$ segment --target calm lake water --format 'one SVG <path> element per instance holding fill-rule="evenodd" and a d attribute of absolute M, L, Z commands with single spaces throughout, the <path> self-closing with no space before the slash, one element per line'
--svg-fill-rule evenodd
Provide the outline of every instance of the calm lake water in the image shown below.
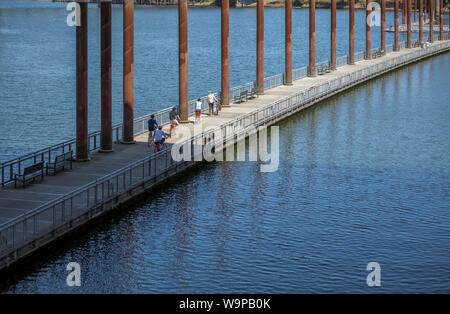
<path fill-rule="evenodd" d="M 150 193 L 143 202 L 116 214 L 40 260 L 29 264 L 0 284 L 0 290 L 7 293 L 136 292 L 211 293 L 263 292 L 270 293 L 348 292 L 450 292 L 450 171 L 449 88 L 450 54 L 446 53 L 398 70 L 325 101 L 280 123 L 280 166 L 276 173 L 260 173 L 258 162 L 209 163 Z M 74 100 L 74 29 L 65 26 L 66 13 L 60 5 L 48 4 L 8 8 L 0 1 L 0 84 L 2 121 L 0 127 L 2 153 L 12 154 L 73 136 Z M 166 107 L 177 102 L 177 48 L 176 9 L 136 9 L 136 83 L 135 94 L 137 115 Z M 202 94 L 208 89 L 219 89 L 220 58 L 219 9 L 190 9 L 190 99 Z M 251 9 L 231 10 L 231 85 L 252 81 L 255 74 L 255 11 Z M 283 9 L 266 9 L 266 76 L 283 71 Z M 90 11 L 90 105 L 91 129 L 97 129 L 99 120 L 98 11 L 94 6 Z M 121 112 L 121 10 L 114 9 L 114 92 L 115 120 L 120 122 Z M 307 40 L 308 10 L 294 10 L 294 67 L 307 65 Z M 317 10 L 318 61 L 328 59 L 329 10 Z M 66 287 L 66 264 L 77 261 L 82 267 L 82 287 Z M 344 56 L 347 48 L 347 11 L 338 11 L 338 53 Z M 366 264 L 377 261 L 381 266 L 381 287 L 369 288 L 366 283 Z M 356 35 L 357 50 L 364 50 L 364 30 L 361 26 Z M 363 13 L 359 12 L 356 19 L 363 25 Z M 379 36 L 372 35 L 377 46 Z"/>

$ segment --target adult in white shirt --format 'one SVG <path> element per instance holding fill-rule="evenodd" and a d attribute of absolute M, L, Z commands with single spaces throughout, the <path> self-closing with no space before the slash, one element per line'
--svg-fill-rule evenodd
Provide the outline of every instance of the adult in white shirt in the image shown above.
<path fill-rule="evenodd" d="M 217 101 L 218 101 L 214 94 L 213 95 L 212 91 L 208 91 L 208 95 L 207 97 L 209 108 L 209 115 L 213 115 L 212 114 L 214 110 L 214 102 Z"/>
<path fill-rule="evenodd" d="M 200 98 L 198 98 L 195 106 L 195 113 L 196 111 L 195 122 L 198 123 L 196 122 L 200 121 L 201 117 L 202 106 L 202 102 Z"/>

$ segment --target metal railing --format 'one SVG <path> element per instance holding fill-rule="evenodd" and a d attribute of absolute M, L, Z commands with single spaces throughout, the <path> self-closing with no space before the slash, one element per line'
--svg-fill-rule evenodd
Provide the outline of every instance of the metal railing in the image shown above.
<path fill-rule="evenodd" d="M 68 226 L 72 227 L 72 222 L 79 221 L 84 217 L 88 219 L 94 215 L 106 209 L 105 204 L 114 204 L 120 202 L 122 195 L 131 195 L 134 189 L 144 189 L 160 179 L 168 177 L 172 173 L 177 173 L 195 162 L 195 149 L 191 149 L 191 161 L 175 161 L 171 154 L 171 147 L 160 152 L 144 158 L 79 188 L 72 192 L 0 225 L 0 260 L 31 241 L 39 239 L 49 234 L 53 235 L 55 230 Z M 354 71 L 343 76 L 315 85 L 262 107 L 258 109 L 222 124 L 215 129 L 206 131 L 183 142 L 188 147 L 193 147 L 213 141 L 217 145 L 224 142 L 238 139 L 240 135 L 248 133 L 250 129 L 268 124 L 292 112 L 309 106 L 325 97 L 378 75 L 428 54 L 444 49 L 450 49 L 450 42 L 445 42 L 374 64 L 369 67 Z M 215 137 L 219 129 L 223 137 Z"/>
<path fill-rule="evenodd" d="M 54 145 L 45 148 L 5 162 L 0 164 L 0 188 L 14 181 L 14 175 L 19 173 L 26 167 L 42 161 L 49 162 L 58 155 L 71 150 L 75 151 L 75 138 L 67 141 Z M 147 122 L 150 118 L 151 114 L 134 119 L 134 131 L 135 137 L 146 132 L 146 126 Z M 264 89 L 270 89 L 284 84 L 284 74 L 279 74 L 264 79 Z M 256 82 L 250 82 L 230 89 L 230 102 L 242 92 L 246 90 L 249 92 L 256 86 Z M 100 131 L 90 133 L 88 139 L 90 152 L 100 149 Z M 169 113 L 172 108 L 167 108 L 156 112 L 154 114 L 159 125 L 165 125 L 169 123 Z M 298 69 L 293 69 L 293 81 L 307 76 L 309 72 L 309 67 L 303 67 Z M 113 125 L 113 141 L 117 142 L 121 140 L 122 132 L 122 124 Z M 190 100 L 188 107 L 188 115 L 191 116 L 195 114 L 195 106 L 196 100 Z M 337 68 L 348 63 L 348 56 L 337 57 Z M 363 60 L 365 55 L 364 51 L 355 54 L 355 62 Z M 203 112 L 208 110 L 206 96 L 201 97 L 203 105 Z M 324 61 L 316 64 L 316 70 L 323 65 L 329 65 L 331 61 Z M 393 45 L 388 45 L 385 52 L 389 52 L 393 50 Z M 399 44 L 401 50 L 405 48 L 405 42 Z M 220 93 L 215 92 L 216 97 L 220 99 Z M 371 52 L 379 50 L 378 47 Z M 444 35 L 448 38 L 448 34 Z"/>

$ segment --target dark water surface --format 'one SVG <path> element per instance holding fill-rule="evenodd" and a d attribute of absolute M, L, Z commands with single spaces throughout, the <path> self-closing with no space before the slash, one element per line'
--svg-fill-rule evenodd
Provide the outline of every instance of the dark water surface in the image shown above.
<path fill-rule="evenodd" d="M 68 12 L 64 3 L 43 3 L 20 0 L 12 1 L 0 0 L 0 117 L 0 162 L 75 137 L 75 28 L 66 25 Z M 178 48 L 177 7 L 165 8 L 135 8 L 135 113 L 136 117 L 178 104 Z M 220 91 L 220 8 L 206 9 L 190 8 L 188 17 L 189 39 L 189 100 L 206 94 L 208 90 Z M 230 10 L 230 85 L 235 86 L 255 80 L 256 76 L 256 9 L 250 8 Z M 88 20 L 89 131 L 100 130 L 100 10 L 94 5 L 89 5 Z M 265 76 L 282 73 L 284 69 L 284 9 L 265 9 Z M 122 7 L 114 5 L 112 12 L 112 48 L 113 122 L 119 124 L 122 120 Z M 293 67 L 298 68 L 308 65 L 308 10 L 297 10 L 293 10 Z M 330 10 L 317 10 L 316 21 L 317 62 L 328 60 L 330 56 Z M 337 55 L 348 54 L 348 10 L 337 10 Z M 365 43 L 365 11 L 356 11 L 356 51 L 363 51 Z M 375 48 L 380 45 L 379 27 L 373 27 L 372 44 Z M 388 11 L 387 26 L 393 24 L 393 13 Z M 387 33 L 387 44 L 393 43 L 392 33 Z"/>
<path fill-rule="evenodd" d="M 0 290 L 9 293 L 92 292 L 171 292 L 178 293 L 245 292 L 290 293 L 299 292 L 450 292 L 450 131 L 449 122 L 450 116 L 448 80 L 450 67 L 450 54 L 447 53 L 404 68 L 359 86 L 279 123 L 280 131 L 280 164 L 277 172 L 261 173 L 256 162 L 210 163 L 186 174 L 171 184 L 150 193 L 143 203 L 119 212 L 40 260 L 29 264 L 21 271 L 0 283 Z M 143 113 L 150 108 L 160 109 L 154 97 L 177 100 L 175 93 L 159 93 L 153 83 L 146 86 L 137 80 L 136 98 Z M 67 110 L 73 103 L 60 103 L 59 110 L 39 96 L 42 92 L 30 90 L 29 94 L 16 90 L 17 95 L 27 95 L 30 101 L 54 114 L 54 123 L 64 125 L 63 114 L 72 119 Z M 66 264 L 78 261 L 82 270 L 82 287 L 71 288 L 66 285 Z M 381 266 L 381 287 L 369 288 L 366 283 L 366 264 L 377 261 Z M 211 80 L 198 69 L 192 80 L 192 94 L 200 93 L 205 82 L 218 83 L 218 78 Z M 136 10 L 136 20 L 145 19 L 143 14 L 167 15 L 167 21 L 176 17 L 176 10 Z M 251 55 L 249 64 L 236 62 L 233 66 L 248 67 L 248 75 L 234 71 L 233 82 L 251 79 L 253 60 Z M 71 33 L 66 43 L 72 49 L 67 55 L 56 53 L 70 64 L 73 60 L 73 29 L 62 27 L 62 32 Z M 145 67 L 164 67 L 163 61 L 151 63 L 156 53 L 140 49 L 149 56 L 138 61 Z M 242 14 L 255 15 L 252 10 L 232 10 L 236 23 L 249 23 L 249 30 L 254 24 L 236 16 Z M 275 57 L 270 58 L 266 69 L 270 74 L 281 71 Z M 171 67 L 164 75 L 176 90 L 176 73 Z M 215 49 L 205 49 L 191 57 L 199 62 Z M 54 70 L 48 69 L 29 69 L 29 75 L 36 76 Z M 306 64 L 305 54 L 299 62 L 301 44 L 297 43 L 297 66 Z M 270 14 L 282 16 L 282 10 L 267 10 L 266 22 L 270 24 Z M 156 44 L 143 39 L 142 28 L 136 45 Z M 175 62 L 176 49 L 166 49 L 164 53 Z M 219 67 L 219 59 L 204 58 L 204 62 Z M 66 77 L 69 86 L 74 78 L 62 70 L 61 77 Z M 191 10 L 191 15 L 205 16 L 205 10 Z M 198 23 L 216 23 L 215 19 L 202 18 Z M 234 30 L 235 37 L 251 35 Z M 17 75 L 17 68 L 9 68 L 9 75 Z M 241 54 L 235 41 L 234 57 Z M 162 41 L 172 36 L 175 45 L 176 29 Z M 307 11 L 296 10 L 294 14 L 306 15 Z M 273 28 L 282 32 L 283 22 Z M 253 51 L 253 43 L 242 47 Z M 266 45 L 270 45 L 271 37 L 268 31 Z M 154 30 L 147 29 L 149 35 L 157 36 Z M 147 96 L 138 91 L 147 87 Z M 50 86 L 44 93 L 55 93 Z M 0 13 L 0 20 L 4 22 L 5 14 Z M 197 19 L 191 17 L 193 29 Z M 4 66 L 3 49 L 0 63 Z M 35 43 L 38 48 L 46 45 Z"/>

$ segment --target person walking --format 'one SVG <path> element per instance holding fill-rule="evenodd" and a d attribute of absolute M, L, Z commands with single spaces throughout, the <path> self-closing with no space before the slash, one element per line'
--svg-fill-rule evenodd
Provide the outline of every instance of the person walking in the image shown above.
<path fill-rule="evenodd" d="M 213 95 L 212 91 L 208 91 L 207 102 L 208 100 L 209 112 L 210 117 L 213 114 L 214 110 L 214 104 L 217 100 L 218 101 L 214 94 Z"/>
<path fill-rule="evenodd" d="M 177 108 L 175 107 L 173 107 L 169 114 L 170 123 L 170 127 L 169 136 L 170 138 L 172 136 L 172 131 L 174 131 L 174 133 L 173 135 L 176 135 L 176 127 L 178 126 L 179 122 L 178 123 L 179 118 Z"/>
<path fill-rule="evenodd" d="M 195 123 L 196 123 L 200 122 L 201 118 L 202 104 L 202 102 L 200 98 L 198 98 L 196 104 L 195 110 L 196 114 L 195 119 Z"/>
<path fill-rule="evenodd" d="M 148 122 L 148 129 L 149 133 L 148 140 L 148 146 L 150 146 L 150 142 L 155 142 L 153 141 L 155 132 L 157 130 L 158 126 L 158 124 L 156 120 L 155 121 L 155 117 L 152 113 L 151 118 Z"/>

